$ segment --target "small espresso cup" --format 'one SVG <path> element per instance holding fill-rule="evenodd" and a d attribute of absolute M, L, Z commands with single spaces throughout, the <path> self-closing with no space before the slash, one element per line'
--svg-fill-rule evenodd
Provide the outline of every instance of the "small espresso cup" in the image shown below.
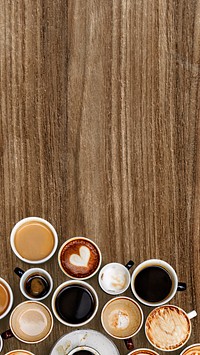
<path fill-rule="evenodd" d="M 59 251 L 58 256 L 58 263 L 62 271 L 70 278 L 80 280 L 85 280 L 90 278 L 95 275 L 98 271 L 100 267 L 102 261 L 102 257 L 101 252 L 98 246 L 92 240 L 82 236 L 78 237 L 71 238 L 64 242 Z"/>
<path fill-rule="evenodd" d="M 35 355 L 33 353 L 26 350 L 20 350 L 22 349 L 18 350 L 13 350 L 5 354 L 6 355 Z"/>
<path fill-rule="evenodd" d="M 27 298 L 31 300 L 35 300 L 40 301 L 44 299 L 49 296 L 52 290 L 53 286 L 53 281 L 51 275 L 45 270 L 41 268 L 32 268 L 26 271 L 24 271 L 18 267 L 13 271 L 20 277 L 20 289 L 23 295 Z"/>
<path fill-rule="evenodd" d="M 151 259 L 143 262 L 136 267 L 132 275 L 131 282 L 131 288 L 134 295 L 137 299 L 139 301 L 145 305 L 154 307 L 162 305 L 169 302 L 175 295 L 177 291 L 182 291 L 186 289 L 186 284 L 178 281 L 177 275 L 174 269 L 166 262 L 162 260 L 158 259 Z"/>
<path fill-rule="evenodd" d="M 103 308 L 101 314 L 101 322 L 104 329 L 108 334 L 114 338 L 124 340 L 128 350 L 132 350 L 134 347 L 133 342 L 131 338 L 137 334 L 140 330 L 142 326 L 144 318 L 142 310 L 138 303 L 131 298 L 123 296 L 119 296 L 108 301 Z"/>
<path fill-rule="evenodd" d="M 0 319 L 2 319 L 8 314 L 12 307 L 13 303 L 13 293 L 11 288 L 9 284 L 2 278 L 0 278 Z"/>
<path fill-rule="evenodd" d="M 50 259 L 56 251 L 58 244 L 58 238 L 57 233 L 53 226 L 49 222 L 44 219 L 37 217 L 29 217 L 21 220 L 14 226 L 11 232 L 10 239 L 11 248 L 17 257 L 23 261 L 28 263 L 35 264 L 43 263 Z"/>
<path fill-rule="evenodd" d="M 55 316 L 60 322 L 67 326 L 76 327 L 82 326 L 88 323 L 93 319 L 97 312 L 99 304 L 99 302 L 97 294 L 93 287 L 84 281 L 76 280 L 71 280 L 63 283 L 55 289 L 52 299 L 52 309 Z"/>
<path fill-rule="evenodd" d="M 129 353 L 128 355 L 157 355 L 159 354 L 154 351 L 150 349 L 144 348 L 140 348 L 135 350 L 134 350 Z"/>
<path fill-rule="evenodd" d="M 121 294 L 127 290 L 130 284 L 130 279 L 131 279 L 130 275 L 129 270 L 134 264 L 134 263 L 131 259 L 125 266 L 119 263 L 114 262 L 112 263 L 106 264 L 101 270 L 98 278 L 99 284 L 103 291 L 107 293 L 112 295 L 116 295 Z"/>
<path fill-rule="evenodd" d="M 194 318 L 198 314 L 194 311 L 187 313 L 179 307 L 169 304 L 155 308 L 151 312 L 146 319 L 145 326 L 145 333 L 148 340 L 153 346 L 159 350 L 164 351 L 175 351 L 184 346 L 189 339 L 191 334 L 191 323 L 190 319 Z"/>
<path fill-rule="evenodd" d="M 193 344 L 189 346 L 182 351 L 180 355 L 200 355 L 200 343 L 195 343 L 197 344 Z"/>
<path fill-rule="evenodd" d="M 53 317 L 48 307 L 40 302 L 34 301 L 25 301 L 16 306 L 11 313 L 9 321 L 10 329 L 6 331 L 1 335 L 4 340 L 11 338 L 13 336 L 19 340 L 24 343 L 31 344 L 35 344 L 40 342 L 44 340 L 48 337 L 52 330 L 53 326 Z"/>
<path fill-rule="evenodd" d="M 82 345 L 84 346 L 79 346 L 71 350 L 68 354 L 69 355 L 83 354 L 100 355 L 99 352 L 98 352 L 94 349 L 88 346 Z"/>

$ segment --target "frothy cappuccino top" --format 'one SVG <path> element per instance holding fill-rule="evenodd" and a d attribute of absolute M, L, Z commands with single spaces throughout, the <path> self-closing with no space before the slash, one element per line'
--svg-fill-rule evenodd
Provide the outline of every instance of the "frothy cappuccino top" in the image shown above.
<path fill-rule="evenodd" d="M 197 346 L 193 346 L 184 352 L 183 355 L 200 355 L 200 345 L 195 345 Z"/>
<path fill-rule="evenodd" d="M 70 276 L 77 278 L 82 278 L 87 277 L 94 273 L 99 266 L 100 256 L 98 251 L 95 245 L 91 242 L 82 238 L 78 238 L 72 240 L 65 244 L 60 254 L 60 261 L 63 268 Z"/>
<path fill-rule="evenodd" d="M 147 319 L 146 324 L 146 332 L 147 336 L 152 344 L 153 344 L 158 348 L 162 350 L 172 350 L 177 348 L 181 346 L 188 340 L 190 333 L 190 326 L 191 328 L 190 322 L 186 314 L 180 309 L 176 307 L 172 306 L 163 306 L 155 309 L 150 313 Z"/>
<path fill-rule="evenodd" d="M 15 350 L 17 351 L 8 352 L 10 353 L 6 354 L 7 355 L 32 355 L 32 353 L 26 351 L 20 350 Z"/>
<path fill-rule="evenodd" d="M 109 292 L 116 292 L 121 291 L 125 289 L 128 283 L 128 279 L 127 275 L 123 269 L 123 268 L 118 265 L 109 265 L 107 266 L 106 266 L 101 275 L 101 282 L 104 289 Z"/>
<path fill-rule="evenodd" d="M 148 349 L 139 349 L 135 350 L 131 353 L 128 355 L 158 355 L 157 353 L 152 350 Z"/>

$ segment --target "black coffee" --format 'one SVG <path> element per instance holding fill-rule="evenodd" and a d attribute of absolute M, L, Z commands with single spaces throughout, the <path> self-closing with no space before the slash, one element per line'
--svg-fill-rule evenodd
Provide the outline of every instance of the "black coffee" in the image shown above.
<path fill-rule="evenodd" d="M 26 279 L 25 284 L 25 289 L 28 295 L 35 299 L 43 297 L 49 292 L 50 286 L 49 282 L 43 275 L 37 274 L 32 274 Z"/>
<path fill-rule="evenodd" d="M 57 296 L 55 304 L 56 310 L 59 316 L 65 321 L 72 324 L 76 324 L 81 323 L 87 321 L 91 317 L 94 312 L 95 308 L 95 301 L 93 296 L 89 290 L 81 286 L 77 285 L 70 285 L 61 290 Z"/>
<path fill-rule="evenodd" d="M 73 354 L 80 355 L 93 355 L 93 353 L 87 350 L 79 350 Z"/>
<path fill-rule="evenodd" d="M 167 271 L 161 267 L 156 266 L 152 266 L 145 268 L 139 272 L 135 279 L 135 290 L 139 297 L 148 302 L 159 302 L 165 299 L 169 294 L 171 290 L 172 285 L 172 281 Z"/>

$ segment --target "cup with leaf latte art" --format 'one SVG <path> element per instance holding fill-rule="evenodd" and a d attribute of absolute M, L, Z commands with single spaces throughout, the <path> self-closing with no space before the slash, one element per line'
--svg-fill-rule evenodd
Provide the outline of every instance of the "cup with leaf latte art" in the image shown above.
<path fill-rule="evenodd" d="M 180 355 L 200 355 L 200 343 L 195 343 L 197 344 L 193 344 L 187 347 L 187 348 L 182 351 Z"/>

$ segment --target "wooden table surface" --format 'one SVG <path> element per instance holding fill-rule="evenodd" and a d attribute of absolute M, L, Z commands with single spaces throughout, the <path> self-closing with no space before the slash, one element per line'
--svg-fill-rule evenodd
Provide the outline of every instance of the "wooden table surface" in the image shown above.
<path fill-rule="evenodd" d="M 59 246 L 70 236 L 84 235 L 94 240 L 100 247 L 103 257 L 103 264 L 114 261 L 125 263 L 132 258 L 136 264 L 150 258 L 160 258 L 170 263 L 175 269 L 180 281 L 187 282 L 187 291 L 176 295 L 171 302 L 189 311 L 196 309 L 199 314 L 192 322 L 192 334 L 188 344 L 200 341 L 199 231 L 200 211 L 200 122 L 199 118 L 200 100 L 200 0 L 0 0 L 0 200 L 0 276 L 5 278 L 14 289 L 15 305 L 24 300 L 19 290 L 19 280 L 12 270 L 17 266 L 27 269 L 31 266 L 20 261 L 11 251 L 9 238 L 11 229 L 17 221 L 28 216 L 43 217 L 53 224 L 59 234 Z M 23 344 L 13 338 L 5 342 L 3 354 L 15 348 L 26 348 L 38 355 L 48 355 L 52 346 L 59 337 L 73 330 L 55 321 L 53 332 L 46 341 L 36 345 Z M 98 330 L 104 334 L 100 322 L 100 312 L 104 303 L 111 297 L 99 290 L 96 276 L 88 281 L 96 287 L 100 300 L 99 312 L 93 321 L 85 327 Z M 42 266 L 48 271 L 53 272 L 55 287 L 67 279 L 57 265 L 57 252 L 52 259 Z M 142 330 L 134 339 L 136 347 L 150 347 Z M 122 355 L 128 354 L 123 341 L 114 341 Z M 9 328 L 9 315 L 0 324 L 0 332 Z M 147 306 L 143 307 L 146 316 L 150 310 Z M 50 305 L 50 297 L 45 303 Z M 126 294 L 132 296 L 130 289 Z"/>

